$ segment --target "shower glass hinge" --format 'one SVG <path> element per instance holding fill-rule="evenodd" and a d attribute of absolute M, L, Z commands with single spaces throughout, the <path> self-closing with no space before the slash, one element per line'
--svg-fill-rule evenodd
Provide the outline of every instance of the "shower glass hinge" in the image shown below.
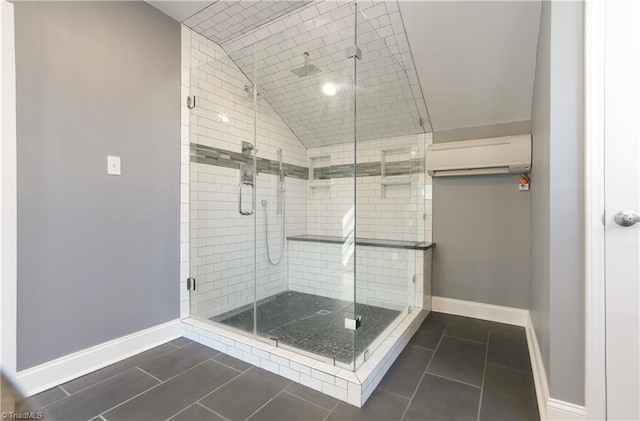
<path fill-rule="evenodd" d="M 187 278 L 187 290 L 191 290 L 195 291 L 196 289 L 196 279 L 194 278 Z"/>
<path fill-rule="evenodd" d="M 414 274 L 412 278 L 412 282 L 415 283 L 417 278 L 415 274 Z"/>
<path fill-rule="evenodd" d="M 347 58 L 351 58 L 356 57 L 354 58 L 361 59 L 362 57 L 362 53 L 360 48 L 356 45 L 349 47 L 345 50 L 346 59 Z"/>
<path fill-rule="evenodd" d="M 188 96 L 187 99 L 187 108 L 192 109 L 196 107 L 196 96 L 194 95 L 192 96 Z"/>
<path fill-rule="evenodd" d="M 357 330 L 361 325 L 361 316 L 356 316 L 356 318 L 355 319 L 345 318 L 345 328 L 348 329 L 353 330 Z"/>

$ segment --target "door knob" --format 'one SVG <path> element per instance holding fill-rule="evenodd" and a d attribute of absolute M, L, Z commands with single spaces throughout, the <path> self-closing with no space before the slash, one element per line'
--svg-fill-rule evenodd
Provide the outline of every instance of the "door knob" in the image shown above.
<path fill-rule="evenodd" d="M 620 211 L 615 215 L 614 219 L 616 223 L 622 226 L 631 226 L 635 224 L 640 221 L 640 216 L 632 211 Z"/>

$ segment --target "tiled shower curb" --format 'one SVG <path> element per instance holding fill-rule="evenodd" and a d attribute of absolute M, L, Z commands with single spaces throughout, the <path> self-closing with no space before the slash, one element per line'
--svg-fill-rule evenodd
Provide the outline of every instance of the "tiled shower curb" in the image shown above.
<path fill-rule="evenodd" d="M 407 315 L 395 328 L 370 357 L 356 372 L 330 365 L 296 353 L 232 332 L 227 331 L 217 326 L 192 318 L 183 319 L 181 324 L 183 336 L 231 356 L 269 371 L 358 407 L 362 407 L 428 314 L 427 310 L 415 311 Z"/>

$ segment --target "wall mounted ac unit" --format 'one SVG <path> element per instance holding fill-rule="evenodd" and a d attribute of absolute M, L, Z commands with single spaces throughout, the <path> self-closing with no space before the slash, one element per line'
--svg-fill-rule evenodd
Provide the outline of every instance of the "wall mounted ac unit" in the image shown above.
<path fill-rule="evenodd" d="M 526 173 L 531 169 L 531 134 L 444 143 L 428 145 L 426 155 L 426 169 L 431 177 L 448 176 L 459 176 L 468 175 Z"/>

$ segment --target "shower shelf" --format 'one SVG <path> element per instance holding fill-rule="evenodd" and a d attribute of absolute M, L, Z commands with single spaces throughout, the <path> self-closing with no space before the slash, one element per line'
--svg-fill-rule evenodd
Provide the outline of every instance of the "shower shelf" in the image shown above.
<path fill-rule="evenodd" d="M 332 183 L 330 178 L 318 178 L 318 170 L 325 169 L 329 168 L 329 174 L 330 176 L 331 160 L 331 155 L 320 155 L 316 156 L 313 156 L 308 159 L 309 176 L 307 186 L 311 189 L 326 188 L 330 188 Z"/>
<path fill-rule="evenodd" d="M 412 151 L 410 147 L 398 147 L 400 148 L 385 149 L 381 151 L 381 197 L 386 199 L 386 187 L 388 186 L 411 185 L 412 181 L 411 173 L 412 175 L 411 161 Z M 398 163 L 397 157 L 405 158 L 401 161 L 405 161 L 409 163 L 408 168 L 408 175 L 393 175 L 391 176 L 387 175 L 389 172 L 388 164 L 393 163 Z M 391 160 L 388 158 L 396 158 Z"/>
<path fill-rule="evenodd" d="M 329 179 L 327 180 L 322 180 L 308 181 L 308 187 L 313 189 L 318 188 L 329 188 L 331 185 L 331 180 Z"/>
<path fill-rule="evenodd" d="M 382 179 L 381 178 L 381 183 L 383 186 L 396 185 L 407 185 L 411 184 L 412 181 L 410 176 L 390 177 L 388 176 Z"/>
<path fill-rule="evenodd" d="M 396 248 L 418 250 L 426 250 L 430 248 L 434 245 L 433 243 L 410 241 L 379 239 L 359 238 L 356 241 L 356 245 L 361 246 Z M 345 240 L 341 237 L 337 236 L 315 235 L 298 235 L 286 237 L 288 241 L 311 242 L 338 244 L 344 244 Z"/>

